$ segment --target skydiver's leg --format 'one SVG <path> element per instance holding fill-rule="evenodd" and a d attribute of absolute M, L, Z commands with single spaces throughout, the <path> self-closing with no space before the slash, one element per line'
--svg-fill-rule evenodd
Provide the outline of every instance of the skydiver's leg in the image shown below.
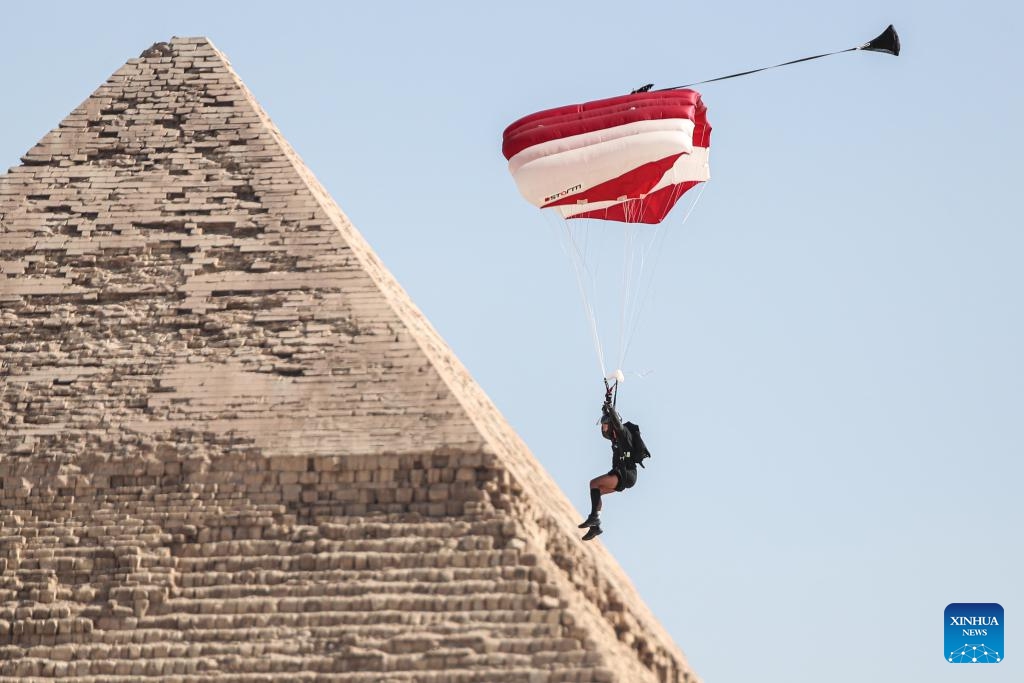
<path fill-rule="evenodd" d="M 615 492 L 619 482 L 619 475 L 613 472 L 602 475 L 591 480 L 590 484 L 592 503 L 595 503 L 595 497 L 594 490 L 598 491 L 594 511 L 600 511 L 602 507 L 600 496 L 609 494 Z"/>
<path fill-rule="evenodd" d="M 613 472 L 593 478 L 590 482 L 590 494 L 592 506 L 590 514 L 587 519 L 579 525 L 579 528 L 595 528 L 599 530 L 594 534 L 587 533 L 590 538 L 600 533 L 600 522 L 599 513 L 602 508 L 601 496 L 615 491 L 619 481 L 618 475 Z"/>

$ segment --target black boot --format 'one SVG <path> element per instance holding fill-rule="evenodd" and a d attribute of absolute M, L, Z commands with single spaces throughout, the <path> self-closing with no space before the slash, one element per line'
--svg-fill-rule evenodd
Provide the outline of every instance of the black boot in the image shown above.
<path fill-rule="evenodd" d="M 599 517 L 600 503 L 601 493 L 599 489 L 595 488 L 590 488 L 590 496 L 592 505 L 590 514 L 585 521 L 578 525 L 578 528 L 588 528 L 598 526 L 600 522 Z"/>
<path fill-rule="evenodd" d="M 582 538 L 583 541 L 587 541 L 591 540 L 599 535 L 603 532 L 599 524 L 589 528 L 586 534 Z"/>

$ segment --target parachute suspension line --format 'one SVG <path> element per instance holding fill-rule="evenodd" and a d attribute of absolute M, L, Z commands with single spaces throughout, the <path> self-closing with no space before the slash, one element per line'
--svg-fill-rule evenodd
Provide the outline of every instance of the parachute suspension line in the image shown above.
<path fill-rule="evenodd" d="M 604 359 L 604 353 L 600 337 L 598 323 L 593 305 L 587 294 L 587 287 L 584 274 L 590 272 L 586 267 L 586 255 L 585 250 L 581 250 L 572 232 L 569 221 L 562 220 L 567 240 L 566 248 L 573 268 L 584 309 L 587 316 L 595 351 L 602 376 L 607 375 Z M 592 281 L 594 275 L 590 273 Z"/>
<path fill-rule="evenodd" d="M 685 225 L 690 215 L 696 207 L 700 200 L 706 188 L 707 184 L 705 181 L 700 183 L 701 186 L 697 195 L 693 202 L 687 211 L 684 215 L 682 222 Z"/>
<path fill-rule="evenodd" d="M 661 230 L 652 244 L 653 258 L 649 276 L 649 283 L 652 282 L 660 260 L 660 256 L 663 250 L 662 246 L 667 238 L 667 230 Z M 626 340 L 626 348 L 623 352 L 623 356 L 627 352 L 636 332 L 640 327 L 640 317 L 647 297 L 643 297 L 640 301 L 635 312 L 633 327 Z M 679 224 L 680 229 L 686 225 L 690 216 L 699 203 L 707 186 L 707 182 L 701 182 L 696 195 Z M 661 224 L 657 227 L 661 229 Z"/>
<path fill-rule="evenodd" d="M 623 321 L 620 333 L 620 349 L 619 367 L 624 364 L 630 342 L 637 328 L 640 310 L 652 283 L 644 279 L 648 254 L 654 248 L 665 233 L 662 223 L 648 225 L 643 223 L 645 207 L 642 202 L 638 202 L 632 217 L 638 222 L 632 224 L 631 241 L 629 258 L 628 279 L 629 285 L 627 289 L 630 300 L 626 307 L 630 315 Z M 640 230 L 652 233 L 646 240 L 639 240 Z"/>
<path fill-rule="evenodd" d="M 624 327 L 624 338 L 620 348 L 623 363 L 628 350 L 629 346 L 638 325 L 640 310 L 650 288 L 650 283 L 644 280 L 648 252 L 653 246 L 655 242 L 663 232 L 661 224 L 650 227 L 654 234 L 650 242 L 645 247 L 641 245 L 633 256 L 632 261 L 637 267 L 638 272 L 633 281 L 637 283 L 633 295 L 634 304 L 630 308 L 631 314 Z"/>
<path fill-rule="evenodd" d="M 620 291 L 620 303 L 618 337 L 618 356 L 616 369 L 621 369 L 624 361 L 625 335 L 627 320 L 627 311 L 629 310 L 632 278 L 632 268 L 634 259 L 635 241 L 635 233 L 631 223 L 624 223 L 622 227 L 623 233 L 623 254 L 622 281 Z"/>
<path fill-rule="evenodd" d="M 644 281 L 645 265 L 648 252 L 652 249 L 659 235 L 663 234 L 662 223 L 651 225 L 643 223 L 646 205 L 638 201 L 631 210 L 634 223 L 629 224 L 630 243 L 628 249 L 629 264 L 628 265 L 626 294 L 627 300 L 625 307 L 628 314 L 622 322 L 620 331 L 619 358 L 619 367 L 624 366 L 630 340 L 635 330 L 640 307 L 650 289 L 650 283 Z"/>

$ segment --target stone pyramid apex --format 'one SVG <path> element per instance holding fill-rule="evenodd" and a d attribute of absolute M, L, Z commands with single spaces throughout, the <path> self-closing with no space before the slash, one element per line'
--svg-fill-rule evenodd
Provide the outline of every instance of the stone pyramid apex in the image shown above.
<path fill-rule="evenodd" d="M 82 679 L 115 676 L 240 680 L 565 681 L 695 681 L 684 657 L 647 608 L 622 570 L 600 543 L 580 544 L 575 509 L 267 116 L 227 61 L 206 37 L 172 38 L 128 61 L 0 178 L 0 670 L 0 676 Z"/>

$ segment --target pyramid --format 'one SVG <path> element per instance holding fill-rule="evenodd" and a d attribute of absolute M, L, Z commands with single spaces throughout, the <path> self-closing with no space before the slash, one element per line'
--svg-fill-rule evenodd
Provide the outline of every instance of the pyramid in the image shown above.
<path fill-rule="evenodd" d="M 432 682 L 697 681 L 683 656 L 600 542 L 580 543 L 576 511 L 264 113 L 221 52 L 206 38 L 174 38 L 127 62 L 0 179 L 0 680 L 62 679 L 73 681 L 427 681 Z"/>

